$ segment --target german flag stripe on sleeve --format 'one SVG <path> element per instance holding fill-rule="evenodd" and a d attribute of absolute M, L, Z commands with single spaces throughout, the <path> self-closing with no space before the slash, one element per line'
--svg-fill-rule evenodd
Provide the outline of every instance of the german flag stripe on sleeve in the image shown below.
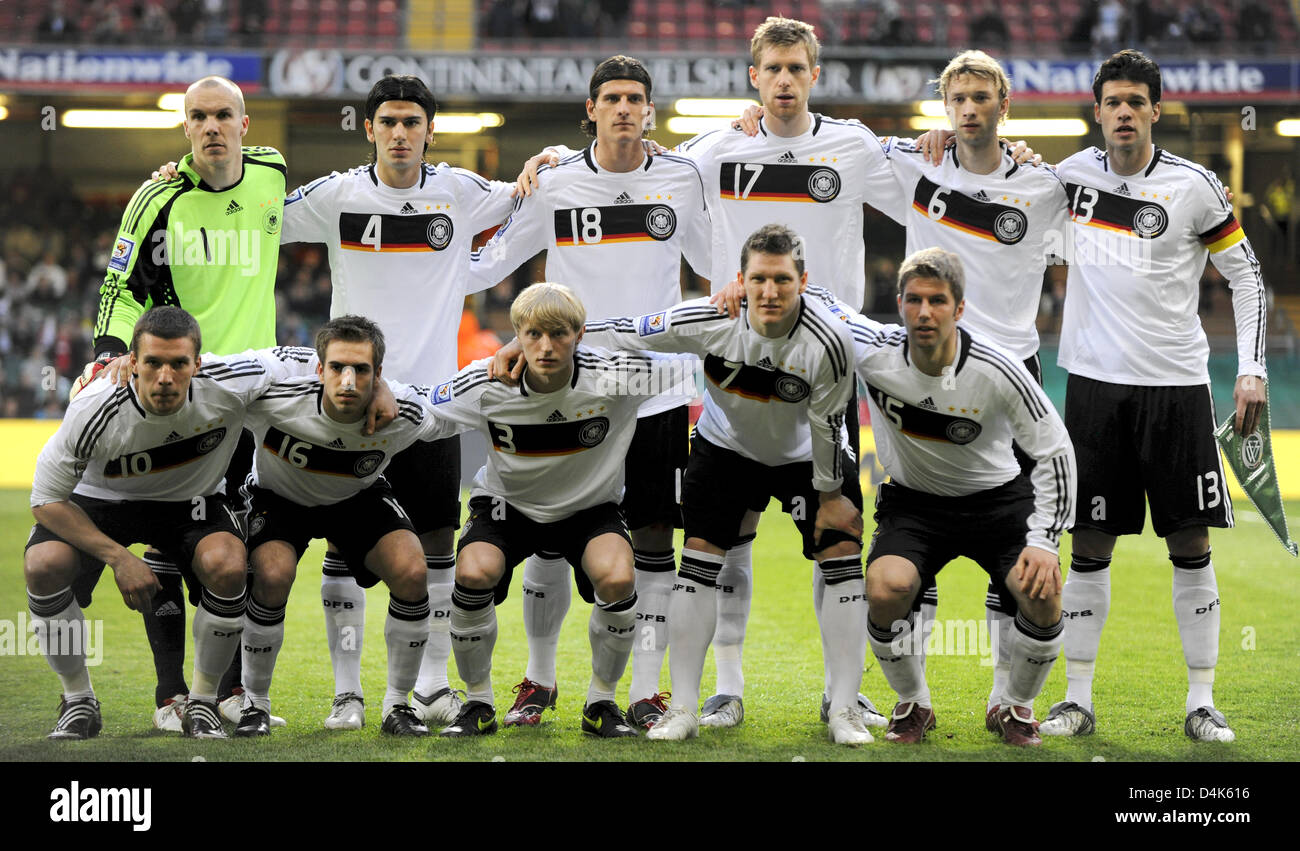
<path fill-rule="evenodd" d="M 1201 241 L 1211 253 L 1217 254 L 1241 242 L 1246 237 L 1234 215 L 1230 213 L 1224 222 L 1199 236 Z"/>

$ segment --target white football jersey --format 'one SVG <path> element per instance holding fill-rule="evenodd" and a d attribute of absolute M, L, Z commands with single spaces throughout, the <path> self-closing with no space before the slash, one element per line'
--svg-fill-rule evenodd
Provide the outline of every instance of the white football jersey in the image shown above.
<path fill-rule="evenodd" d="M 785 224 L 805 239 L 805 263 L 809 282 L 828 288 L 850 306 L 861 308 L 865 289 L 865 256 L 862 203 L 868 203 L 902 223 L 906 205 L 880 140 L 858 121 L 832 119 L 813 113 L 810 129 L 800 136 L 782 137 L 771 134 L 760 120 L 760 133 L 752 138 L 737 130 L 721 130 L 703 134 L 681 144 L 677 149 L 696 163 L 703 175 L 706 199 L 713 224 L 711 280 L 714 293 L 738 277 L 742 244 L 756 229 L 771 223 Z"/>
<path fill-rule="evenodd" d="M 908 204 L 906 254 L 937 245 L 960 256 L 965 274 L 965 307 L 961 324 L 981 339 L 992 341 L 1022 360 L 1035 356 L 1040 344 L 1035 324 L 1042 291 L 1043 277 L 1049 255 L 1063 256 L 1068 224 L 1068 205 L 1064 186 L 1051 167 L 1018 166 L 1004 147 L 1000 166 L 988 175 L 973 174 L 962 167 L 955 147 L 947 150 L 942 165 L 929 164 L 912 141 L 890 138 L 883 143 Z"/>
<path fill-rule="evenodd" d="M 601 503 L 620 503 L 623 497 L 625 457 L 635 431 L 638 406 L 643 396 L 626 393 L 631 375 L 649 375 L 652 362 L 648 357 L 625 353 L 613 353 L 581 346 L 576 349 L 574 371 L 568 386 L 546 394 L 529 389 L 526 375 L 515 388 L 487 379 L 487 358 L 468 365 L 450 379 L 437 384 L 428 392 L 433 414 L 463 430 L 476 429 L 488 436 L 492 451 L 475 477 L 471 495 L 500 498 L 534 521 L 549 524 Z"/>
<path fill-rule="evenodd" d="M 1021 474 L 1011 446 L 1014 439 L 1037 463 L 1032 474 L 1036 505 L 1027 525 L 1026 544 L 1057 552 L 1061 533 L 1074 525 L 1076 474 L 1074 450 L 1062 420 L 1043 391 L 1017 357 L 994 344 L 983 342 L 960 327 L 957 359 L 952 369 L 939 377 L 923 374 L 909 361 L 906 329 L 899 325 L 883 325 L 857 313 L 819 288 L 809 288 L 808 294 L 828 304 L 832 312 L 850 327 L 854 338 L 856 373 L 866 385 L 878 461 L 892 480 L 908 488 L 943 496 L 963 496 L 1003 485 Z"/>
<path fill-rule="evenodd" d="M 706 379 L 703 410 L 695 428 L 708 441 L 770 466 L 813 461 L 815 489 L 826 493 L 840 486 L 843 476 L 840 448 L 844 430 L 844 412 L 854 388 L 851 372 L 852 338 L 848 328 L 817 301 L 801 296 L 796 323 L 788 334 L 779 338 L 764 337 L 750 326 L 747 312 L 734 320 L 719 312 L 705 298 L 688 301 L 664 311 L 633 318 L 612 319 L 587 323 L 587 340 L 614 348 L 689 353 L 701 358 Z"/>
<path fill-rule="evenodd" d="M 377 322 L 385 333 L 388 349 L 384 366 L 387 377 L 409 383 L 454 372 L 457 366 L 457 338 L 465 296 L 477 290 L 469 286 L 468 257 L 475 234 L 504 222 L 512 208 L 512 184 L 488 180 L 468 170 L 441 165 L 422 164 L 419 182 L 407 189 L 392 188 L 379 179 L 373 164 L 325 176 L 296 189 L 285 200 L 282 242 L 324 242 L 328 247 L 332 289 L 331 318 L 356 313 Z"/>
<path fill-rule="evenodd" d="M 224 492 L 224 477 L 245 422 L 247 405 L 277 381 L 314 373 L 317 361 L 314 349 L 279 347 L 226 356 L 202 355 L 200 370 L 192 377 L 186 401 L 177 412 L 163 417 L 148 413 L 138 400 L 134 379 L 122 388 L 102 379 L 89 385 L 71 401 L 58 431 L 48 441 L 38 457 L 30 503 L 34 506 L 65 500 L 73 493 L 104 500 L 189 501 L 196 497 Z"/>
<path fill-rule="evenodd" d="M 545 280 L 566 284 L 580 297 L 589 318 L 643 314 L 669 307 L 681 301 L 680 261 L 683 257 L 701 276 L 709 273 L 709 242 L 711 229 L 698 170 L 689 159 L 669 153 L 648 158 L 633 172 L 606 172 L 595 160 L 594 145 L 565 157 L 554 167 L 542 166 L 534 195 L 519 198 L 510 219 L 483 248 L 473 253 L 470 266 L 477 288 L 493 286 L 539 252 L 546 251 Z M 644 416 L 678 407 L 690 398 L 681 391 L 645 400 L 640 413 Z"/>
<path fill-rule="evenodd" d="M 369 436 L 361 435 L 364 419 L 351 423 L 340 423 L 327 416 L 322 405 L 324 385 L 315 375 L 274 384 L 248 406 L 248 425 L 255 435 L 256 449 L 250 481 L 302 506 L 332 505 L 356 495 L 378 479 L 394 455 L 418 440 L 438 440 L 459 432 L 449 424 L 430 416 L 421 389 L 391 381 L 387 382 L 397 402 L 398 416 L 393 422 Z"/>
<path fill-rule="evenodd" d="M 1208 343 L 1198 315 L 1201 275 L 1208 256 L 1230 284 L 1237 329 L 1238 375 L 1265 376 L 1265 295 L 1259 263 L 1235 216 L 1217 177 L 1207 169 L 1155 147 L 1148 165 L 1133 176 L 1113 173 L 1106 153 L 1093 147 L 1069 157 L 1056 168 L 1067 189 L 1073 221 L 1069 277 L 1058 363 L 1070 373 L 1101 381 L 1133 385 L 1183 386 L 1208 384 Z"/>

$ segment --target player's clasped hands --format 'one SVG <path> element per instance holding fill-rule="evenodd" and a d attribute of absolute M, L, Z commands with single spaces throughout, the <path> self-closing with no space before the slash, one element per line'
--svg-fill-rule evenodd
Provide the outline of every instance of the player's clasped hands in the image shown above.
<path fill-rule="evenodd" d="M 815 523 L 814 541 L 819 543 L 823 530 L 835 529 L 857 538 L 861 538 L 863 531 L 863 519 L 861 514 L 849 499 L 841 494 L 834 497 L 823 499 L 819 507 Z"/>

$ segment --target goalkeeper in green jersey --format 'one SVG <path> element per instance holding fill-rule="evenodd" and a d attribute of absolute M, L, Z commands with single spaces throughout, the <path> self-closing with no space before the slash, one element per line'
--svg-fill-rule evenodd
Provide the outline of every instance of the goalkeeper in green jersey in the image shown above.
<path fill-rule="evenodd" d="M 220 355 L 276 345 L 274 292 L 285 192 L 286 168 L 282 155 L 271 147 L 244 147 L 241 143 L 250 125 L 241 90 L 222 77 L 204 77 L 186 91 L 184 132 L 193 149 L 179 164 L 177 178 L 140 186 L 126 208 L 109 260 L 94 330 L 95 362 L 88 366 L 74 393 L 103 365 L 126 352 L 134 324 L 147 308 L 157 305 L 179 305 L 198 319 L 207 350 Z M 171 556 L 151 550 L 144 555 L 163 587 L 143 613 L 157 672 L 155 727 L 180 730 L 180 707 L 188 691 L 182 672 L 185 644 L 185 613 L 181 575 Z M 246 430 L 226 476 L 226 494 L 233 494 L 252 465 L 253 441 Z M 219 698 L 228 698 L 237 686 L 239 655 L 222 682 Z M 87 604 L 97 575 L 75 589 L 82 605 Z"/>

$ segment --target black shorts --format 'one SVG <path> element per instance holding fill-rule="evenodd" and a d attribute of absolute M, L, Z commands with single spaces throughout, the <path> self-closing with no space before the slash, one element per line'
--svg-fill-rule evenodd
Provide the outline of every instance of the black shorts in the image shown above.
<path fill-rule="evenodd" d="M 293 547 L 299 560 L 312 538 L 327 538 L 337 549 L 358 585 L 366 589 L 379 583 L 379 577 L 365 567 L 365 558 L 382 537 L 394 531 L 403 529 L 414 533 L 414 527 L 382 476 L 370 486 L 352 497 L 331 505 L 303 506 L 264 488 L 248 485 L 244 489 L 247 512 L 248 546 L 250 553 L 261 545 L 274 540 L 284 541 Z"/>
<path fill-rule="evenodd" d="M 872 562 L 883 556 L 899 556 L 913 563 L 920 574 L 919 593 L 934 584 L 934 579 L 945 565 L 962 555 L 974 560 L 990 576 L 990 588 L 1001 598 L 1003 612 L 1014 614 L 1018 607 L 1006 584 L 1006 578 L 1026 545 L 1027 521 L 1034 509 L 1033 485 L 1023 474 L 1000 486 L 960 497 L 940 496 L 904 487 L 892 482 L 882 483 L 877 492 L 875 517 L 876 525 L 867 559 L 868 571 Z"/>
<path fill-rule="evenodd" d="M 461 469 L 460 438 L 458 434 L 438 441 L 417 441 L 394 456 L 384 472 L 384 477 L 408 516 L 415 531 L 420 534 L 458 526 L 460 513 Z"/>
<path fill-rule="evenodd" d="M 621 507 L 630 529 L 639 529 L 659 522 L 677 529 L 682 526 L 680 503 L 681 484 L 689 453 L 689 427 L 688 406 L 682 405 L 676 408 L 640 418 L 626 456 L 625 467 L 626 489 Z"/>
<path fill-rule="evenodd" d="M 572 565 L 581 599 L 589 603 L 595 602 L 594 590 L 589 578 L 581 568 L 583 554 L 589 542 L 603 534 L 612 533 L 620 535 L 631 545 L 631 539 L 621 509 L 613 503 L 604 503 L 579 511 L 564 519 L 550 523 L 540 523 L 529 518 L 516 508 L 503 500 L 488 496 L 476 496 L 469 501 L 469 517 L 460 532 L 457 553 L 470 543 L 485 542 L 497 547 L 505 555 L 505 570 L 495 589 L 494 603 L 499 605 L 506 599 L 514 567 L 528 556 L 541 552 L 558 554 Z"/>
<path fill-rule="evenodd" d="M 214 533 L 227 532 L 242 540 L 242 530 L 227 498 L 219 493 L 184 502 L 142 501 L 112 501 L 93 498 L 73 493 L 68 501 L 82 508 L 100 531 L 123 546 L 148 542 L 176 563 L 189 589 L 189 601 L 197 606 L 201 587 L 192 569 L 195 550 L 202 539 Z M 73 587 L 78 603 L 83 606 L 90 605 L 93 590 L 105 566 L 99 559 L 78 550 L 80 565 Z M 66 541 L 42 525 L 35 524 L 24 549 L 49 541 Z"/>
<path fill-rule="evenodd" d="M 779 499 L 785 512 L 791 515 L 802 537 L 804 557 L 809 558 L 826 547 L 841 541 L 861 541 L 836 530 L 824 530 L 820 543 L 814 543 L 815 523 L 821 497 L 812 484 L 813 466 L 811 461 L 775 466 L 766 465 L 709 442 L 697 433 L 692 439 L 691 451 L 685 474 L 682 500 L 686 538 L 700 538 L 724 550 L 729 549 L 737 540 L 745 513 L 749 510 L 762 510 L 773 496 Z M 856 469 L 847 453 L 842 450 L 842 461 L 845 474 L 841 492 L 861 511 L 862 497 Z"/>
<path fill-rule="evenodd" d="M 1210 386 L 1132 386 L 1102 382 L 1071 374 L 1068 378 L 1064 420 L 1075 448 L 1079 480 L 1077 496 L 1076 528 L 1091 528 L 1114 536 L 1141 533 L 1145 519 L 1144 495 L 1150 503 L 1152 525 L 1157 535 L 1162 537 L 1191 526 L 1232 527 L 1233 515 L 1218 447 L 1213 435 L 1215 420 Z"/>

